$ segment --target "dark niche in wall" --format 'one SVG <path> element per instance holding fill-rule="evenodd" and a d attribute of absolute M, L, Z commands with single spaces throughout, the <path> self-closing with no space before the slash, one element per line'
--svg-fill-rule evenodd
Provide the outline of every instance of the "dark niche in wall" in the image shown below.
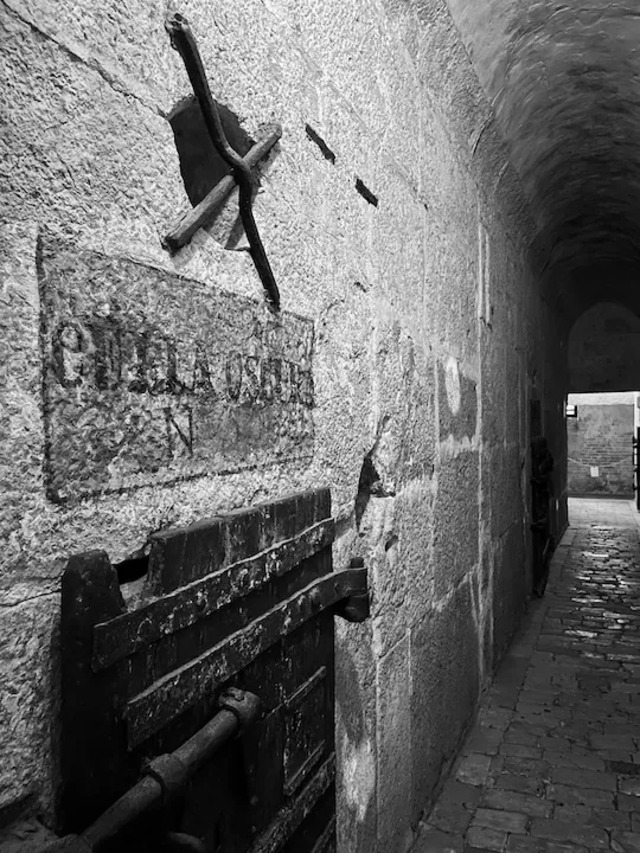
<path fill-rule="evenodd" d="M 357 493 L 355 503 L 355 510 L 356 528 L 359 530 L 361 522 L 371 497 L 380 495 L 382 488 L 381 478 L 376 469 L 369 454 L 364 459 L 360 474 Z"/>
<path fill-rule="evenodd" d="M 194 96 L 180 101 L 168 116 L 174 135 L 175 142 L 179 157 L 181 174 L 190 203 L 195 207 L 225 175 L 229 174 L 231 170 L 228 164 L 220 157 L 213 144 L 207 131 L 200 106 Z M 243 157 L 255 143 L 241 127 L 237 116 L 224 105 L 216 102 L 221 121 L 227 138 L 232 147 Z"/>
<path fill-rule="evenodd" d="M 180 102 L 169 115 L 179 159 L 181 174 L 187 195 L 193 207 L 197 206 L 232 170 L 218 153 L 209 136 L 198 101 L 193 96 Z M 239 244 L 243 237 L 244 231 L 238 210 L 237 191 L 223 199 L 211 211 L 204 229 L 226 249 L 232 250 L 240 248 Z M 224 105 L 216 102 L 219 115 L 227 139 L 234 150 L 244 157 L 256 143 L 241 127 L 238 117 Z M 254 169 L 254 196 L 259 187 L 260 170 Z"/>

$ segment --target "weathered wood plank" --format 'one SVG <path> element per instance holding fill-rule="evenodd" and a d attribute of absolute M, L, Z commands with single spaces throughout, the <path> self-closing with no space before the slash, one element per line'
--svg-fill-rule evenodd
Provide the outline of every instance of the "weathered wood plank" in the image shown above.
<path fill-rule="evenodd" d="M 342 572 L 332 573 L 310 584 L 298 593 L 273 608 L 261 617 L 182 667 L 157 681 L 128 702 L 125 714 L 128 724 L 128 740 L 130 749 L 141 743 L 185 710 L 214 691 L 261 653 L 323 610 L 350 596 L 359 594 L 366 589 L 366 569 L 350 569 Z"/>
<path fill-rule="evenodd" d="M 331 785 L 335 777 L 335 757 L 333 753 L 329 758 L 320 768 L 314 777 L 304 789 L 297 799 L 283 808 L 278 814 L 269 829 L 261 836 L 257 840 L 251 848 L 249 853 L 276 853 L 294 833 Z"/>
<path fill-rule="evenodd" d="M 231 564 L 250 558 L 280 541 L 293 538 L 312 525 L 331 517 L 331 499 L 329 489 L 324 488 L 287 496 L 275 502 L 261 504 L 249 509 L 237 510 L 218 517 L 203 520 L 184 528 L 172 528 L 153 535 L 150 540 L 151 548 L 146 589 L 150 596 L 157 597 L 171 592 Z"/>
<path fill-rule="evenodd" d="M 91 653 L 92 635 L 95 623 L 121 614 L 125 607 L 119 587 L 116 573 L 105 552 L 93 551 L 71 557 L 62 577 L 61 630 L 61 736 L 60 759 L 61 782 L 60 803 L 60 828 L 64 833 L 80 831 L 124 791 L 135 777 L 136 769 L 131 767 L 126 751 L 125 726 L 119 713 L 127 696 L 118 671 L 97 675 L 91 670 Z"/>
<path fill-rule="evenodd" d="M 274 577 L 280 577 L 309 557 L 331 544 L 335 536 L 334 519 L 328 519 L 312 526 L 294 538 L 280 543 L 255 556 L 232 565 L 149 603 L 145 606 L 96 626 L 94 633 L 92 665 L 96 673 L 163 637 L 188 627 L 234 601 L 255 591 Z"/>

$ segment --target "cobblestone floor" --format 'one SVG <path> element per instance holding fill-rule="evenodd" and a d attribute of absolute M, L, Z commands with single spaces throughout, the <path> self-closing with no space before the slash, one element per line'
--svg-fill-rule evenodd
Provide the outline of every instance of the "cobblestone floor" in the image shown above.
<path fill-rule="evenodd" d="M 631 501 L 570 500 L 570 527 L 556 552 L 545 598 L 532 602 L 518 634 L 479 713 L 477 720 L 412 853 L 503 851 L 510 853 L 583 853 L 610 850 L 620 853 L 640 853 L 640 561 L 639 518 Z"/>

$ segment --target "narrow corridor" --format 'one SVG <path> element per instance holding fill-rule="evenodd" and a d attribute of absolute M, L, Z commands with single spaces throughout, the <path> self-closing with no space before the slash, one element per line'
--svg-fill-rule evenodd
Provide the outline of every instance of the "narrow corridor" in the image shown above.
<path fill-rule="evenodd" d="M 512 853 L 584 853 L 608 849 L 620 853 L 640 853 L 640 564 L 639 518 L 631 501 L 570 500 L 570 526 L 554 556 L 548 590 L 543 600 L 532 602 L 518 634 L 480 711 L 479 716 L 420 836 L 414 853 L 505 851 Z"/>

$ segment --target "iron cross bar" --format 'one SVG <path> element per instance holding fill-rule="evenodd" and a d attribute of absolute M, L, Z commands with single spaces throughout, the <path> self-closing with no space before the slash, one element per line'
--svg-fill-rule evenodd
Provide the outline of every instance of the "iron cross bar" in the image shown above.
<path fill-rule="evenodd" d="M 277 311 L 280 306 L 280 297 L 278 288 L 261 240 L 252 210 L 252 192 L 251 169 L 270 149 L 282 135 L 281 126 L 276 126 L 267 139 L 255 145 L 243 159 L 229 144 L 222 126 L 216 105 L 212 97 L 196 42 L 186 18 L 178 12 L 167 15 L 165 26 L 173 46 L 182 58 L 195 95 L 199 103 L 209 135 L 218 153 L 232 168 L 232 174 L 239 187 L 239 211 L 249 244 L 251 255 L 264 287 L 270 305 Z M 209 212 L 222 200 L 232 187 L 232 182 L 228 180 L 224 190 L 219 189 L 226 182 L 224 178 L 180 225 L 166 236 L 165 243 L 169 248 L 175 250 L 186 244 L 195 231 L 206 219 Z"/>

